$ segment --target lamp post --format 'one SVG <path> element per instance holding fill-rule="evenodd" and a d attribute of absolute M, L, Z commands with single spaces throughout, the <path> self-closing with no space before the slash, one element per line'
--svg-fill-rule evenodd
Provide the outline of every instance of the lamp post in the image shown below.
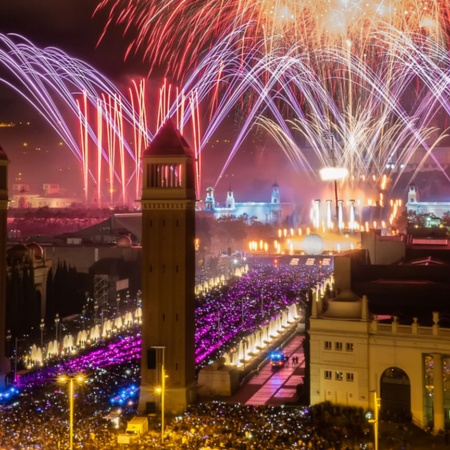
<path fill-rule="evenodd" d="M 12 353 L 11 346 L 12 334 L 10 329 L 8 329 L 6 334 L 7 348 L 8 358 L 10 358 Z"/>
<path fill-rule="evenodd" d="M 74 407 L 74 381 L 82 382 L 84 379 L 83 375 L 69 376 L 63 375 L 58 378 L 59 382 L 64 382 L 68 381 L 69 385 L 69 450 L 73 450 L 73 429 Z"/>
<path fill-rule="evenodd" d="M 43 348 L 43 339 L 45 324 L 43 317 L 40 322 L 40 337 L 41 335 L 40 344 L 42 350 Z"/>
<path fill-rule="evenodd" d="M 152 346 L 153 349 L 161 350 L 162 354 L 161 363 L 161 443 L 165 442 L 164 441 L 165 416 L 165 378 L 166 378 L 164 365 L 165 363 L 165 346 Z"/>
<path fill-rule="evenodd" d="M 58 351 L 58 355 L 59 353 L 59 338 L 58 333 L 59 329 L 60 317 L 58 312 L 55 316 L 55 339 L 57 343 Z"/>
<path fill-rule="evenodd" d="M 373 423 L 374 427 L 374 450 L 378 450 L 378 436 L 379 414 L 380 402 L 381 400 L 377 395 L 376 391 L 370 391 L 373 395 L 374 407 L 374 415 L 373 419 L 369 418 L 368 422 Z"/>
<path fill-rule="evenodd" d="M 14 364 L 14 383 L 17 383 L 18 379 L 17 374 L 18 356 L 18 342 L 21 341 L 25 341 L 25 338 L 23 338 L 19 339 L 16 335 L 15 340 L 15 345 Z"/>

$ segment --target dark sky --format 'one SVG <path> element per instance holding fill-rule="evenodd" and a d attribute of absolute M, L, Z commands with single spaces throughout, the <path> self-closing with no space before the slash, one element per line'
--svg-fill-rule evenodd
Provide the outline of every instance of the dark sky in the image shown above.
<path fill-rule="evenodd" d="M 109 31 L 103 41 L 98 44 L 99 37 L 106 22 L 104 12 L 92 16 L 99 0 L 1 0 L 0 5 L 0 33 L 18 33 L 28 38 L 36 45 L 41 47 L 54 46 L 63 50 L 70 55 L 84 60 L 100 71 L 112 77 L 119 76 L 127 71 L 134 70 L 145 73 L 146 69 L 138 57 L 124 62 L 123 56 L 128 41 L 123 38 L 119 29 Z"/>

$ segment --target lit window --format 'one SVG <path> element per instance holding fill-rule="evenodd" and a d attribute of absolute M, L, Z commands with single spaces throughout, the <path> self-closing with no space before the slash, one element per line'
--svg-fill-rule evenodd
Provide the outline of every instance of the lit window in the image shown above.
<path fill-rule="evenodd" d="M 340 381 L 344 380 L 343 379 L 343 372 L 337 371 L 335 373 L 335 380 Z"/>
<path fill-rule="evenodd" d="M 346 373 L 346 381 L 349 382 L 353 382 L 354 380 L 354 374 L 352 373 Z"/>
<path fill-rule="evenodd" d="M 342 342 L 335 342 L 335 350 L 340 351 L 342 351 L 343 347 L 343 346 Z"/>
<path fill-rule="evenodd" d="M 346 351 L 352 352 L 353 350 L 353 343 L 346 343 Z"/>

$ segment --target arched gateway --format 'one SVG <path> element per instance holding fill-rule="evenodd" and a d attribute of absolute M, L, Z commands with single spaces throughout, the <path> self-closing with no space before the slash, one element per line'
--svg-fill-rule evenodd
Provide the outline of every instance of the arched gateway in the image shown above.
<path fill-rule="evenodd" d="M 390 367 L 383 372 L 380 381 L 381 406 L 380 415 L 385 419 L 397 421 L 403 421 L 411 418 L 411 385 L 410 380 L 405 371 L 397 367 Z"/>

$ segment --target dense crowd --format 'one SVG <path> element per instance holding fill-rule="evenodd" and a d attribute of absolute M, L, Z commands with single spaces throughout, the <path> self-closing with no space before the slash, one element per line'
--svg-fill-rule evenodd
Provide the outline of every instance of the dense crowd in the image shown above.
<path fill-rule="evenodd" d="M 149 432 L 132 440 L 129 449 L 219 449 L 224 448 L 240 450 L 279 449 L 353 449 L 355 444 L 366 444 L 371 438 L 362 410 L 354 408 L 342 410 L 327 403 L 313 408 L 291 407 L 248 406 L 214 401 L 191 405 L 181 416 L 167 418 L 163 443 L 161 437 L 159 417 L 151 420 Z M 10 450 L 53 449 L 68 448 L 68 409 L 67 386 L 60 383 L 50 382 L 31 389 L 25 388 L 19 400 L 10 404 L 1 411 L 0 449 Z M 118 428 L 106 417 L 107 413 L 117 408 L 105 405 L 105 398 L 110 398 L 123 387 L 123 382 L 139 378 L 139 365 L 135 362 L 111 367 L 107 370 L 97 369 L 90 373 L 87 382 L 75 385 L 74 449 L 119 449 L 118 437 L 125 432 L 127 420 L 135 413 L 137 399 L 132 399 L 122 407 L 121 421 Z"/>
<path fill-rule="evenodd" d="M 196 323 L 196 363 L 202 365 L 215 358 L 223 351 L 236 345 L 240 339 L 252 333 L 288 306 L 294 303 L 304 303 L 306 292 L 320 280 L 331 274 L 331 267 L 327 268 L 317 265 L 308 266 L 304 265 L 300 266 L 281 265 L 277 267 L 269 265 L 257 265 L 229 286 L 213 288 L 208 292 L 199 296 L 199 301 L 195 311 Z"/>
<path fill-rule="evenodd" d="M 0 406 L 0 449 L 50 449 L 67 448 L 69 419 L 67 386 L 57 382 L 58 375 L 84 372 L 85 382 L 75 387 L 75 417 L 74 436 L 75 448 L 118 449 L 117 436 L 124 430 L 127 419 L 136 414 L 138 396 L 120 396 L 124 391 L 133 392 L 129 386 L 139 386 L 140 366 L 140 328 L 136 326 L 73 356 L 67 355 L 44 368 L 23 375 L 19 384 L 20 395 Z M 165 444 L 161 445 L 159 433 L 155 430 L 133 444 L 133 448 L 178 448 L 182 449 L 221 448 L 251 449 L 268 448 L 278 449 L 299 447 L 330 448 L 329 439 L 316 433 L 307 412 L 302 409 L 288 410 L 208 403 L 192 406 L 182 417 L 174 418 L 167 426 Z M 300 294 L 318 281 L 325 274 L 316 267 L 259 266 L 229 286 L 212 291 L 198 299 L 196 311 L 196 326 L 197 364 L 213 357 L 215 352 L 205 352 L 211 345 L 218 354 L 218 336 L 225 346 L 232 344 L 238 336 L 252 331 L 283 307 L 299 300 Z M 120 429 L 116 429 L 111 421 L 104 418 L 119 406 L 122 410 Z M 274 446 L 269 448 L 263 443 L 270 439 Z M 112 400 L 122 398 L 124 402 Z"/>

